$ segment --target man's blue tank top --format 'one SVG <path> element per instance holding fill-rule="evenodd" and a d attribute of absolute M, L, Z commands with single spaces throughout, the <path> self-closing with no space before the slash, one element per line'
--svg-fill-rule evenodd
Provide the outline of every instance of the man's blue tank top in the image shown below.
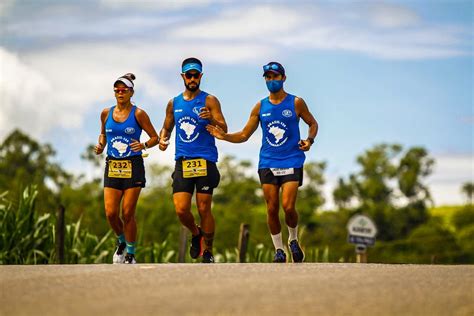
<path fill-rule="evenodd" d="M 276 105 L 270 103 L 269 98 L 262 99 L 259 116 L 262 130 L 262 143 L 259 160 L 259 169 L 266 168 L 302 168 L 305 160 L 305 155 L 303 151 L 299 149 L 300 134 L 299 127 L 299 118 L 296 114 L 295 107 L 295 96 L 288 94 L 282 102 Z"/>
<path fill-rule="evenodd" d="M 188 101 L 183 98 L 183 93 L 173 99 L 173 110 L 176 129 L 176 145 L 175 160 L 182 158 L 203 158 L 213 162 L 217 162 L 218 156 L 217 148 L 215 144 L 215 139 L 205 128 L 209 121 L 200 119 L 198 115 L 201 109 L 205 106 L 208 93 L 202 91 L 193 99 Z"/>
<path fill-rule="evenodd" d="M 140 141 L 142 129 L 135 118 L 136 106 L 132 106 L 132 108 L 127 119 L 123 123 L 116 122 L 113 118 L 113 112 L 116 106 L 112 106 L 105 123 L 105 127 L 107 143 L 107 155 L 116 158 L 124 158 L 132 156 L 137 156 L 142 154 L 142 151 L 134 152 L 129 145 L 135 140 Z"/>

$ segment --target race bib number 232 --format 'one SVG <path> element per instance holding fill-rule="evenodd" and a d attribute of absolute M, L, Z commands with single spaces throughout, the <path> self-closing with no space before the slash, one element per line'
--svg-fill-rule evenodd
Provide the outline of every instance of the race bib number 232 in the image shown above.
<path fill-rule="evenodd" d="M 132 165 L 131 160 L 109 160 L 108 165 L 109 163 L 108 177 L 115 178 L 131 178 L 132 176 Z"/>

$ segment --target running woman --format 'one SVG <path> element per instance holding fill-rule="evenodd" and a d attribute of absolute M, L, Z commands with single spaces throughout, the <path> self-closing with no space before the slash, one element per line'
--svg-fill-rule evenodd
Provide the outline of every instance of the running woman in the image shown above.
<path fill-rule="evenodd" d="M 105 108 L 101 114 L 101 133 L 95 149 L 95 154 L 101 154 L 107 145 L 107 153 L 104 177 L 104 201 L 107 220 L 117 236 L 117 246 L 113 258 L 113 264 L 125 263 L 136 264 L 135 249 L 137 230 L 135 218 L 135 213 L 137 202 L 141 189 L 145 187 L 146 182 L 142 151 L 155 146 L 159 142 L 157 133 L 145 111 L 132 104 L 131 99 L 134 93 L 134 85 L 135 75 L 129 73 L 115 80 L 114 91 L 117 104 L 109 108 Z M 139 141 L 143 128 L 150 138 L 144 144 Z M 121 208 L 122 218 L 120 216 L 120 204 Z"/>
<path fill-rule="evenodd" d="M 318 131 L 318 125 L 303 99 L 287 93 L 282 87 L 286 79 L 284 67 L 279 62 L 271 62 L 263 66 L 263 74 L 270 94 L 255 105 L 243 130 L 230 134 L 214 124 L 209 124 L 206 128 L 214 136 L 219 139 L 235 143 L 239 143 L 247 141 L 260 124 L 262 131 L 262 143 L 259 160 L 258 172 L 267 208 L 267 222 L 275 249 L 274 262 L 286 262 L 286 254 L 283 246 L 279 216 L 279 207 L 280 194 L 289 234 L 288 246 L 291 252 L 293 262 L 303 262 L 304 254 L 298 242 L 298 214 L 295 208 L 298 188 L 303 183 L 303 167 L 305 159 L 305 151 L 308 151 L 313 143 Z M 305 141 L 300 139 L 299 125 L 300 117 L 309 127 L 308 136 Z"/>
<path fill-rule="evenodd" d="M 227 131 L 227 126 L 221 110 L 220 103 L 216 97 L 200 90 L 199 86 L 203 75 L 201 61 L 195 58 L 187 58 L 182 63 L 181 75 L 185 88 L 184 92 L 169 101 L 166 110 L 166 115 L 160 135 L 159 149 L 163 151 L 167 149 L 171 132 L 176 124 L 176 135 L 175 168 L 172 175 L 173 183 L 173 200 L 176 213 L 180 221 L 192 233 L 190 255 L 194 260 L 202 254 L 202 263 L 214 263 L 212 250 L 215 228 L 215 222 L 211 209 L 213 189 L 219 185 L 220 175 L 216 165 L 218 154 L 214 137 L 209 134 L 206 129 L 207 124 L 219 126 L 222 130 Z M 200 227 L 196 224 L 195 219 L 191 211 L 191 201 L 196 189 L 196 204 L 200 219 Z M 202 238 L 204 242 L 203 247 L 201 242 Z"/>

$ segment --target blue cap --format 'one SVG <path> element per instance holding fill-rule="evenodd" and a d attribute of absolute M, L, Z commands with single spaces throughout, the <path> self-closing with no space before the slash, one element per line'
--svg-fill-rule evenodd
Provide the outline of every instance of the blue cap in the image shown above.
<path fill-rule="evenodd" d="M 199 72 L 200 74 L 202 71 L 202 66 L 200 64 L 196 63 L 186 63 L 182 68 L 182 73 L 185 73 L 191 70 L 195 70 Z"/>
<path fill-rule="evenodd" d="M 266 73 L 270 71 L 275 73 L 280 74 L 283 76 L 285 75 L 285 70 L 283 66 L 279 63 L 277 62 L 270 62 L 262 67 L 264 71 L 263 75 L 264 77 Z"/>

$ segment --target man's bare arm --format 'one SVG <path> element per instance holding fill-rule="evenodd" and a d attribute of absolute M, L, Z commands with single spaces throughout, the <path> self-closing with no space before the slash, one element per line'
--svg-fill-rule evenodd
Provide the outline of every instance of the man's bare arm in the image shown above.
<path fill-rule="evenodd" d="M 224 140 L 235 143 L 241 143 L 247 141 L 250 137 L 255 131 L 258 127 L 259 122 L 260 102 L 254 106 L 254 107 L 246 124 L 242 130 L 238 132 L 229 134 L 227 133 L 221 128 L 219 126 L 207 125 L 206 129 L 215 137 L 219 139 Z"/>

